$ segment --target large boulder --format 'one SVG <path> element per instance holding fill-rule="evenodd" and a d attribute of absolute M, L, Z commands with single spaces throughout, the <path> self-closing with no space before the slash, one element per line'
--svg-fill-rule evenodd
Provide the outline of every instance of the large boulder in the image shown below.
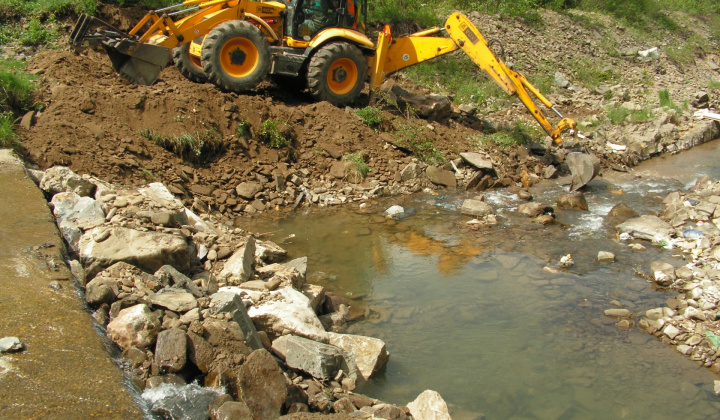
<path fill-rule="evenodd" d="M 78 240 L 84 231 L 102 225 L 105 221 L 105 214 L 100 203 L 89 197 L 83 197 L 73 192 L 63 192 L 54 195 L 52 199 L 53 209 L 57 224 L 66 241 L 72 250 L 77 252 Z"/>
<path fill-rule="evenodd" d="M 40 184 L 40 188 L 52 195 L 63 192 L 72 192 L 82 197 L 91 196 L 96 186 L 88 180 L 83 178 L 75 173 L 69 168 L 60 166 L 56 166 L 47 169 Z"/>
<path fill-rule="evenodd" d="M 492 162 L 493 161 L 478 153 L 470 152 L 466 152 L 464 153 L 460 153 L 460 157 L 466 162 L 476 168 L 488 172 L 493 171 L 494 167 Z"/>
<path fill-rule="evenodd" d="M 154 314 L 146 304 L 139 304 L 120 311 L 118 316 L 109 323 L 107 327 L 107 333 L 110 338 L 123 349 L 135 346 L 141 348 L 148 347 L 155 343 L 161 325 L 156 314 Z"/>
<path fill-rule="evenodd" d="M 184 331 L 177 328 L 172 328 L 167 330 L 163 331 L 158 334 L 155 352 L 155 361 L 161 369 L 166 369 L 170 372 L 177 372 L 183 369 L 186 363 L 187 347 L 187 339 Z"/>
<path fill-rule="evenodd" d="M 331 345 L 317 342 L 300 337 L 291 335 L 286 335 L 278 338 L 273 342 L 272 347 L 273 351 L 291 368 L 303 371 L 320 380 L 328 380 L 334 378 L 341 369 L 347 373 L 354 373 L 356 369 L 348 355 L 338 347 Z"/>
<path fill-rule="evenodd" d="M 219 292 L 229 292 L 237 294 L 245 293 L 250 296 L 253 302 L 247 311 L 248 315 L 259 330 L 265 331 L 269 334 L 277 337 L 288 334 L 296 335 L 320 342 L 327 343 L 328 339 L 327 333 L 310 304 L 310 300 L 302 293 L 289 287 L 280 287 L 274 291 L 260 292 L 233 287 L 222 287 Z"/>
<path fill-rule="evenodd" d="M 240 369 L 239 384 L 242 400 L 252 411 L 254 419 L 273 419 L 279 417 L 283 406 L 288 395 L 288 387 L 282 371 L 273 357 L 267 350 L 259 349 L 251 353 Z"/>
<path fill-rule="evenodd" d="M 447 405 L 439 393 L 431 390 L 424 390 L 414 401 L 410 402 L 407 406 L 414 420 L 451 420 L 451 418 Z"/>
<path fill-rule="evenodd" d="M 457 180 L 455 176 L 454 172 L 435 166 L 428 166 L 426 170 L 426 175 L 431 182 L 437 185 L 445 186 L 451 188 L 457 188 Z"/>
<path fill-rule="evenodd" d="M 387 362 L 389 358 L 389 354 L 383 341 L 377 338 L 348 334 L 341 334 L 330 332 L 328 334 L 330 344 L 339 348 L 350 354 L 353 358 L 359 372 L 365 380 L 370 379 L 372 375 L 383 367 Z"/>
<path fill-rule="evenodd" d="M 181 386 L 165 383 L 157 387 L 146 389 L 141 396 L 150 403 L 150 412 L 164 419 L 185 420 L 208 419 L 208 407 L 212 401 L 222 393 L 220 390 L 211 388 L 203 387 L 196 384 L 190 384 Z"/>
<path fill-rule="evenodd" d="M 250 279 L 255 259 L 256 245 L 255 239 L 251 235 L 245 245 L 236 251 L 226 262 L 222 270 L 217 277 L 221 280 L 225 280 L 227 284 L 236 285 L 244 282 Z"/>
<path fill-rule="evenodd" d="M 671 225 L 656 216 L 648 215 L 642 215 L 642 216 L 628 220 L 616 226 L 616 228 L 621 234 L 625 233 L 630 235 L 635 238 L 658 242 L 663 241 L 668 241 L 673 231 Z"/>
<path fill-rule="evenodd" d="M 175 235 L 155 232 L 144 232 L 122 227 L 107 228 L 99 227 L 88 231 L 78 240 L 78 247 L 81 262 L 88 268 L 86 275 L 90 279 L 101 270 L 121 261 L 128 263 L 150 272 L 154 272 L 164 265 L 169 264 L 181 271 L 186 271 L 189 267 L 190 254 L 188 246 L 183 238 Z"/>
<path fill-rule="evenodd" d="M 461 208 L 461 214 L 467 215 L 475 217 L 482 217 L 494 214 L 494 209 L 487 203 L 483 201 L 475 199 L 467 199 L 463 201 Z"/>
<path fill-rule="evenodd" d="M 255 350 L 263 348 L 263 345 L 254 324 L 248 315 L 247 311 L 238 294 L 229 292 L 219 292 L 211 295 L 210 308 L 211 313 L 218 314 L 229 314 L 232 318 L 240 327 L 243 332 L 247 345 L 251 348 Z"/>

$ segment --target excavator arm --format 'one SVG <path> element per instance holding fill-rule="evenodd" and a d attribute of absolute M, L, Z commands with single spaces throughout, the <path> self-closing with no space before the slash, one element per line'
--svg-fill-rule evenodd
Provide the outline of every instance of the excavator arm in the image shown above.
<path fill-rule="evenodd" d="M 378 88 L 385 77 L 401 69 L 462 49 L 472 60 L 479 67 L 509 95 L 516 95 L 551 138 L 558 143 L 562 142 L 561 135 L 565 130 L 575 134 L 576 122 L 562 116 L 548 99 L 521 74 L 509 68 L 492 52 L 483 36 L 467 17 L 459 13 L 454 13 L 446 20 L 444 28 L 433 28 L 404 37 L 393 39 L 388 26 L 378 37 L 375 59 L 370 68 L 370 89 Z M 545 106 L 553 111 L 562 119 L 554 127 L 535 102 L 533 96 Z M 433 36 L 444 31 L 450 36 L 448 37 Z"/>

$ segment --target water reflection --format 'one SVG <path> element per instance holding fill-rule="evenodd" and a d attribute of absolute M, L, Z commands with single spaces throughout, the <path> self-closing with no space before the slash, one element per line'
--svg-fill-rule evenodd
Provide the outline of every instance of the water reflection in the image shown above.
<path fill-rule="evenodd" d="M 621 201 L 639 213 L 658 211 L 666 192 L 683 187 L 707 167 L 691 167 L 695 175 L 664 178 L 642 167 L 633 174 L 609 174 L 592 182 L 586 194 L 591 211 L 557 210 L 557 217 L 564 225 L 537 225 L 516 213 L 517 198 L 506 192 L 489 192 L 486 197 L 498 210 L 500 225 L 476 230 L 468 228 L 458 209 L 466 195 L 418 196 L 376 204 L 371 211 L 344 210 L 283 220 L 266 230 L 276 230 L 271 239 L 296 234 L 292 242 L 281 244 L 294 256 L 308 255 L 311 280 L 352 298 L 360 298 L 365 318 L 350 325 L 347 332 L 383 338 L 392 356 L 384 372 L 360 389 L 373 397 L 404 405 L 426 389 L 435 389 L 450 403 L 454 419 L 476 419 L 482 414 L 488 419 L 626 419 L 717 418 L 720 402 L 712 391 L 714 376 L 636 327 L 619 330 L 614 319 L 603 316 L 604 309 L 621 306 L 636 314 L 663 304 L 668 295 L 656 291 L 636 273 L 646 271 L 651 260 L 671 257 L 662 248 L 646 243 L 647 250 L 635 253 L 616 237 L 613 227 L 605 221 L 608 211 Z M 537 200 L 550 205 L 565 191 L 557 184 L 536 185 L 531 192 Z M 415 211 L 411 217 L 395 222 L 377 216 L 393 203 Z M 569 252 L 577 264 L 564 272 L 552 272 L 544 269 Z M 616 263 L 598 263 L 597 254 L 601 249 L 616 254 Z M 665 172 L 670 172 L 667 159 L 661 169 Z"/>

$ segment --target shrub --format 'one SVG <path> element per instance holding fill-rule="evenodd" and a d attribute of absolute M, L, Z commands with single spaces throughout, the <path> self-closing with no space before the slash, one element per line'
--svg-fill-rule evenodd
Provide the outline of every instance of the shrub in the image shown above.
<path fill-rule="evenodd" d="M 347 154 L 342 157 L 343 161 L 351 162 L 353 165 L 350 173 L 345 173 L 351 182 L 358 182 L 369 174 L 371 168 L 366 162 L 367 157 L 367 153 L 363 151 Z"/>
<path fill-rule="evenodd" d="M 393 144 L 397 147 L 412 153 L 420 160 L 426 162 L 435 164 L 444 163 L 446 159 L 434 146 L 431 140 L 424 136 L 423 131 L 423 126 L 404 123 L 395 133 L 398 137 Z"/>
<path fill-rule="evenodd" d="M 21 45 L 28 46 L 41 46 L 51 42 L 58 37 L 57 31 L 52 28 L 48 28 L 47 25 L 43 25 L 37 18 L 33 18 L 28 23 L 26 28 L 21 33 L 18 40 Z M 54 19 L 49 19 L 48 21 L 54 21 Z"/>
<path fill-rule="evenodd" d="M 53 15 L 57 17 L 62 17 L 82 13 L 92 14 L 96 11 L 97 5 L 96 0 L 0 0 L 0 16 L 10 17 L 33 16 L 43 18 Z"/>
<path fill-rule="evenodd" d="M 23 71 L 23 63 L 16 60 L 0 60 L 0 112 L 6 112 L 10 111 L 17 114 L 30 108 L 32 104 L 32 93 L 35 87 L 33 83 L 34 78 Z"/>
<path fill-rule="evenodd" d="M 224 145 L 220 136 L 216 130 L 210 129 L 192 134 L 188 133 L 181 133 L 180 135 L 171 137 L 158 135 L 153 129 L 144 129 L 139 132 L 140 135 L 189 162 L 201 162 L 206 161 L 219 153 L 224 149 Z"/>
<path fill-rule="evenodd" d="M 382 114 L 382 110 L 378 108 L 371 106 L 366 107 L 355 111 L 355 114 L 361 119 L 363 123 L 374 129 L 378 127 L 383 121 Z"/>
<path fill-rule="evenodd" d="M 287 146 L 289 142 L 287 136 L 282 132 L 289 127 L 286 123 L 282 122 L 267 120 L 262 125 L 259 133 L 258 134 L 261 139 L 268 147 L 275 148 L 282 148 Z"/>

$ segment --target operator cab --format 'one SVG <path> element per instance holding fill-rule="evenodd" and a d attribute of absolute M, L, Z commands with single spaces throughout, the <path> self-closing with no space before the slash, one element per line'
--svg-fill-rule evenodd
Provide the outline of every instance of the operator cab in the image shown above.
<path fill-rule="evenodd" d="M 287 7 L 286 34 L 295 40 L 309 42 L 322 30 L 328 28 L 343 28 L 350 29 L 365 33 L 365 27 L 367 4 L 367 0 L 291 0 Z"/>

